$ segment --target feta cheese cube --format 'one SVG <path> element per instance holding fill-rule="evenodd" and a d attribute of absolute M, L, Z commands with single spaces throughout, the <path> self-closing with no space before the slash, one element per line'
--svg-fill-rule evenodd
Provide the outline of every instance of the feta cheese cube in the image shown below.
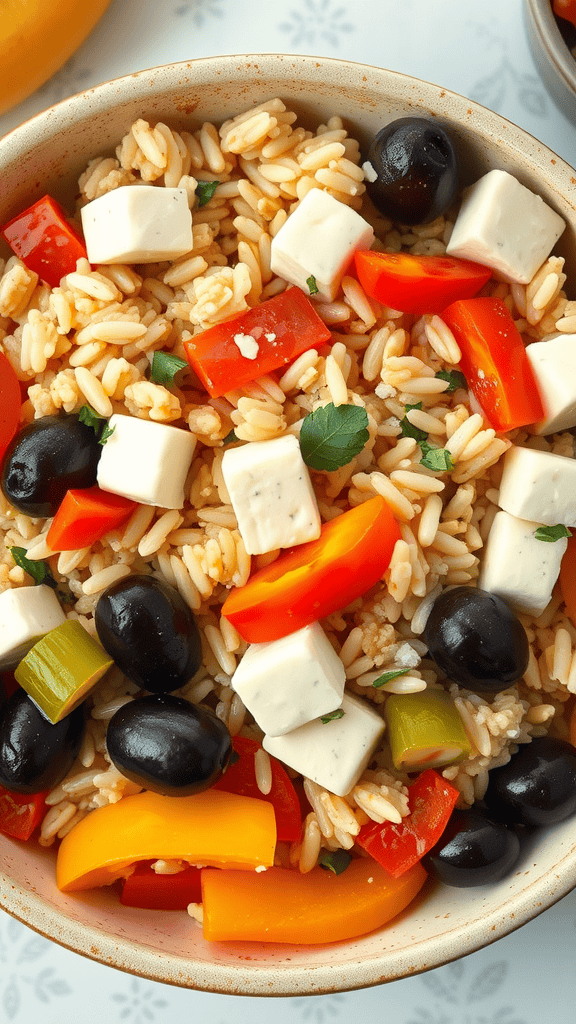
<path fill-rule="evenodd" d="M 238 523 L 238 527 L 248 554 L 259 554 L 304 543 L 319 537 L 321 528 L 320 517 L 308 470 L 301 454 L 298 440 L 292 434 L 261 442 L 250 442 L 238 448 L 227 449 L 222 460 L 222 473 Z"/>
<path fill-rule="evenodd" d="M 528 283 L 549 254 L 566 226 L 564 220 L 542 200 L 506 171 L 495 169 L 488 172 L 466 191 L 447 249 L 448 254 L 470 259 L 497 270 L 510 281 Z"/>
<path fill-rule="evenodd" d="M 242 658 L 232 678 L 231 684 L 262 730 L 270 736 L 282 735 L 340 707 L 345 687 L 345 668 L 319 623 L 315 622 L 276 641 L 251 645 Z"/>
<path fill-rule="evenodd" d="M 563 538 L 555 542 L 544 542 L 536 539 L 535 532 L 541 524 L 517 518 L 504 511 L 500 511 L 495 515 L 484 551 L 478 586 L 502 598 L 515 610 L 536 616 L 540 615 L 549 603 L 560 569 L 561 560 L 567 545 L 567 539 Z"/>
<path fill-rule="evenodd" d="M 141 185 L 119 187 L 92 201 L 82 208 L 81 215 L 88 259 L 92 264 L 145 263 L 174 259 L 192 250 L 192 218 L 185 189 Z"/>
<path fill-rule="evenodd" d="M 23 587 L 6 590 L 0 594 L 0 669 L 13 668 L 23 658 L 39 638 L 63 623 L 66 617 L 52 587 L 43 584 L 32 587 Z"/>
<path fill-rule="evenodd" d="M 118 494 L 143 504 L 155 505 L 167 509 L 181 508 L 184 503 L 184 485 L 196 445 L 196 437 L 190 431 L 126 415 L 113 414 L 108 422 L 112 432 L 104 445 L 97 472 L 97 485 L 107 491 Z"/>
<path fill-rule="evenodd" d="M 526 353 L 532 368 L 545 413 L 545 417 L 531 428 L 533 432 L 542 435 L 565 430 L 576 425 L 576 334 L 568 334 L 555 338 L 533 343 L 527 346 Z"/>
<path fill-rule="evenodd" d="M 549 526 L 560 524 L 567 526 L 576 526 L 576 460 L 547 452 L 512 446 L 505 455 L 499 495 L 499 504 L 502 509 L 519 518 Z"/>
<path fill-rule="evenodd" d="M 342 703 L 343 717 L 324 723 L 317 719 L 285 735 L 273 737 L 265 735 L 263 742 L 264 749 L 297 771 L 336 795 L 345 796 L 354 786 L 367 766 L 384 731 L 384 721 L 368 703 L 350 694 L 345 694 Z"/>
<path fill-rule="evenodd" d="M 319 292 L 314 296 L 321 301 L 332 301 L 335 297 L 342 278 L 352 260 L 355 249 L 370 249 L 374 239 L 373 229 L 359 214 L 322 189 L 311 189 L 272 239 L 271 254 L 271 268 L 273 273 L 309 293 L 308 279 L 313 276 Z"/>

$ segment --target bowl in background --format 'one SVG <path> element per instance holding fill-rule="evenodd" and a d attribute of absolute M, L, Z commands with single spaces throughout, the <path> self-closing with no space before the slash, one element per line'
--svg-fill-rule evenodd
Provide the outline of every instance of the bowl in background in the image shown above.
<path fill-rule="evenodd" d="M 316 947 L 221 943 L 208 944 L 186 914 L 140 911 L 121 906 L 115 893 L 101 890 L 65 896 L 55 888 L 53 850 L 0 837 L 0 904 L 7 912 L 61 945 L 101 962 L 161 982 L 229 994 L 272 995 L 317 994 L 379 984 L 430 969 L 478 949 L 513 930 L 553 904 L 576 886 L 576 839 L 572 820 L 541 832 L 525 850 L 515 872 L 499 883 L 470 890 L 449 889 L 431 881 L 406 912 L 382 930 L 352 941 Z M 452 92 L 391 71 L 324 58 L 268 54 L 228 56 L 185 62 L 138 73 L 91 89 L 39 115 L 0 140 L 0 224 L 48 192 L 71 207 L 78 174 L 92 157 L 110 152 L 136 118 L 165 122 L 178 129 L 201 125 L 204 120 L 220 122 L 232 114 L 277 95 L 311 127 L 338 113 L 364 143 L 388 121 L 403 116 L 420 114 L 438 119 L 452 134 L 461 159 L 465 185 L 494 167 L 504 168 L 545 199 L 568 222 L 557 251 L 567 259 L 568 283 L 576 280 L 576 218 L 573 169 L 543 145 L 501 117 Z"/>
<path fill-rule="evenodd" d="M 525 11 L 529 42 L 542 79 L 552 98 L 563 113 L 572 121 L 576 121 L 576 59 L 571 52 L 570 45 L 576 45 L 576 32 L 569 23 L 556 18 L 553 12 L 551 0 L 526 0 Z"/>

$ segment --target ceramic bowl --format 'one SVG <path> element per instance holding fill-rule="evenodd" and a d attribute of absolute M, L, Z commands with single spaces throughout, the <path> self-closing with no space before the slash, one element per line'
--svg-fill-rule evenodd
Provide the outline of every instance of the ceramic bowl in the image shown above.
<path fill-rule="evenodd" d="M 323 993 L 379 984 L 432 968 L 489 944 L 547 908 L 576 886 L 576 837 L 572 820 L 543 832 L 524 853 L 516 872 L 498 884 L 469 890 L 447 889 L 431 881 L 408 911 L 384 929 L 353 941 L 314 947 L 207 943 L 186 914 L 138 911 L 121 907 L 115 894 L 102 890 L 67 896 L 58 892 L 54 879 L 54 851 L 0 837 L 0 904 L 12 915 L 71 950 L 132 973 L 176 985 L 231 994 L 278 995 Z M 62 200 L 71 195 L 79 172 L 93 156 L 110 151 L 137 116 L 183 128 L 207 120 L 221 121 L 231 114 L 279 94 L 311 126 L 338 112 L 364 142 L 386 123 L 400 116 L 420 114 L 435 118 L 452 132 L 461 158 L 466 183 L 494 167 L 503 167 L 540 195 L 565 218 L 568 225 L 558 249 L 566 258 L 570 280 L 576 281 L 574 171 L 551 151 L 514 125 L 474 103 L 445 89 L 387 70 L 323 58 L 267 54 L 219 57 L 186 62 L 142 72 L 89 90 L 37 116 L 0 141 L 0 224 L 48 191 Z"/>
<path fill-rule="evenodd" d="M 543 81 L 551 96 L 558 106 L 570 120 L 576 121 L 576 60 L 569 47 L 576 45 L 576 32 L 567 21 L 555 18 L 550 0 L 526 0 L 525 11 L 527 29 L 532 52 L 537 64 Z"/>

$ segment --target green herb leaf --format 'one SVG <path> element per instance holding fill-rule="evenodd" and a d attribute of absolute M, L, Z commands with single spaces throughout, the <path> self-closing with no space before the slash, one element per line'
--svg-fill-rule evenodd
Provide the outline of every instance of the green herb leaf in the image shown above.
<path fill-rule="evenodd" d="M 409 669 L 404 669 L 394 670 L 384 673 L 375 680 L 372 685 L 376 688 L 380 688 L 387 683 L 396 679 L 408 673 Z"/>
<path fill-rule="evenodd" d="M 300 433 L 300 445 L 303 459 L 312 469 L 333 471 L 349 463 L 363 448 L 369 438 L 367 414 L 365 408 L 349 405 L 336 406 L 332 402 L 305 416 Z"/>
<path fill-rule="evenodd" d="M 568 538 L 572 536 L 571 531 L 561 524 L 550 526 L 539 526 L 534 533 L 535 538 L 540 541 L 547 542 L 555 542 L 563 538 Z"/>
<path fill-rule="evenodd" d="M 352 860 L 352 856 L 345 849 L 340 849 L 333 851 L 325 851 L 319 859 L 318 863 L 323 868 L 331 871 L 336 875 L 342 874 L 347 868 Z"/>
<path fill-rule="evenodd" d="M 340 719 L 344 716 L 345 712 L 342 708 L 339 708 L 323 716 L 321 716 L 320 720 L 323 724 L 327 724 L 332 721 Z"/>
<path fill-rule="evenodd" d="M 405 415 L 400 422 L 401 432 L 401 436 L 415 439 L 419 443 L 428 439 L 428 433 L 415 426 L 407 419 L 407 415 Z M 415 404 L 409 404 L 405 406 L 405 414 L 413 409 L 422 410 L 422 401 Z"/>
<path fill-rule="evenodd" d="M 317 294 L 319 290 L 314 276 L 310 275 L 306 280 L 306 283 L 309 289 L 309 294 L 313 295 Z"/>
<path fill-rule="evenodd" d="M 222 443 L 224 446 L 237 441 L 240 440 L 235 433 L 235 429 L 233 429 L 223 438 Z"/>
<path fill-rule="evenodd" d="M 454 467 L 454 463 L 450 452 L 446 449 L 433 447 L 426 442 L 421 442 L 422 457 L 420 461 L 422 465 L 436 472 L 451 471 Z"/>
<path fill-rule="evenodd" d="M 448 381 L 449 385 L 448 389 L 443 393 L 446 394 L 451 393 L 460 388 L 467 388 L 467 382 L 463 372 L 456 370 L 441 370 L 436 372 L 435 377 L 442 380 Z"/>
<path fill-rule="evenodd" d="M 34 579 L 36 585 L 44 583 L 54 588 L 56 587 L 56 582 L 53 577 L 49 567 L 45 562 L 32 560 L 27 557 L 26 548 L 14 546 L 9 549 L 16 564 L 20 567 Z"/>
<path fill-rule="evenodd" d="M 187 367 L 188 363 L 184 360 L 170 353 L 162 351 L 155 351 L 151 367 L 150 380 L 154 383 L 162 385 L 173 386 L 175 377 L 179 371 Z"/>
<path fill-rule="evenodd" d="M 116 427 L 110 427 L 107 423 L 98 441 L 99 445 L 104 445 L 112 434 L 114 433 Z"/>
<path fill-rule="evenodd" d="M 205 206 L 213 197 L 216 189 L 220 182 L 216 180 L 217 181 L 199 181 L 196 188 L 195 193 L 199 201 L 199 207 Z"/>
<path fill-rule="evenodd" d="M 93 408 L 88 405 L 83 405 L 79 411 L 79 421 L 93 428 L 97 432 L 101 429 L 103 417 L 100 416 Z"/>

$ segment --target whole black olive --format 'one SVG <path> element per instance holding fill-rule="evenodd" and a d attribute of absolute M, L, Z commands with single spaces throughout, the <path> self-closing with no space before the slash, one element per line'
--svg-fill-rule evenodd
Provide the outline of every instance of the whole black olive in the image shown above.
<path fill-rule="evenodd" d="M 154 692 L 167 692 L 180 688 L 195 674 L 202 662 L 201 638 L 193 613 L 175 588 L 151 576 L 131 575 L 110 586 L 100 597 L 95 609 L 95 623 L 99 639 L 105 649 L 125 675 L 141 688 Z"/>
<path fill-rule="evenodd" d="M 15 792 L 29 794 L 52 788 L 62 780 L 71 767 L 80 748 L 84 726 L 84 709 L 82 705 L 78 707 L 58 723 L 52 724 L 42 713 L 24 690 L 18 689 L 13 693 L 0 713 L 0 785 Z"/>
<path fill-rule="evenodd" d="M 474 806 L 470 810 L 454 812 L 446 829 L 436 846 L 431 850 L 426 859 L 442 882 L 452 887 L 469 887 L 482 885 L 496 881 L 505 876 L 517 861 L 520 851 L 520 844 L 516 833 L 501 823 L 494 822 Z"/>
<path fill-rule="evenodd" d="M 431 120 L 417 117 L 405 117 L 388 124 L 375 137 L 370 147 L 367 160 L 376 178 L 368 171 L 366 182 L 367 191 L 375 206 L 390 219 L 408 225 L 429 222 L 443 214 L 454 198 L 458 187 L 458 164 L 453 144 L 447 133 Z"/>
<path fill-rule="evenodd" d="M 524 627 L 506 603 L 494 594 L 468 586 L 458 586 L 443 591 L 435 601 L 427 621 L 423 636 L 431 656 L 451 680 L 463 685 L 472 691 L 497 692 L 507 687 L 525 673 L 529 658 L 529 645 Z"/>
<path fill-rule="evenodd" d="M 16 509 L 28 516 L 43 518 L 53 516 L 69 488 L 88 488 L 96 483 L 97 466 L 101 455 L 102 449 L 94 429 L 80 421 L 77 415 L 43 416 L 24 427 L 15 437 L 6 452 L 0 485 L 5 496 Z"/>
<path fill-rule="evenodd" d="M 156 694 L 135 699 L 122 706 L 111 719 L 107 731 L 107 748 L 112 761 L 122 774 L 149 790 L 170 796 L 186 796 L 207 789 L 218 780 L 228 765 L 232 750 L 231 737 L 224 723 L 211 711 L 169 694 Z"/>
<path fill-rule="evenodd" d="M 566 742 L 549 736 L 542 736 L 522 745 L 508 763 L 489 772 L 489 784 L 484 798 L 490 814 L 500 820 L 532 826 L 546 826 L 563 820 L 576 812 L 576 749 Z"/>

